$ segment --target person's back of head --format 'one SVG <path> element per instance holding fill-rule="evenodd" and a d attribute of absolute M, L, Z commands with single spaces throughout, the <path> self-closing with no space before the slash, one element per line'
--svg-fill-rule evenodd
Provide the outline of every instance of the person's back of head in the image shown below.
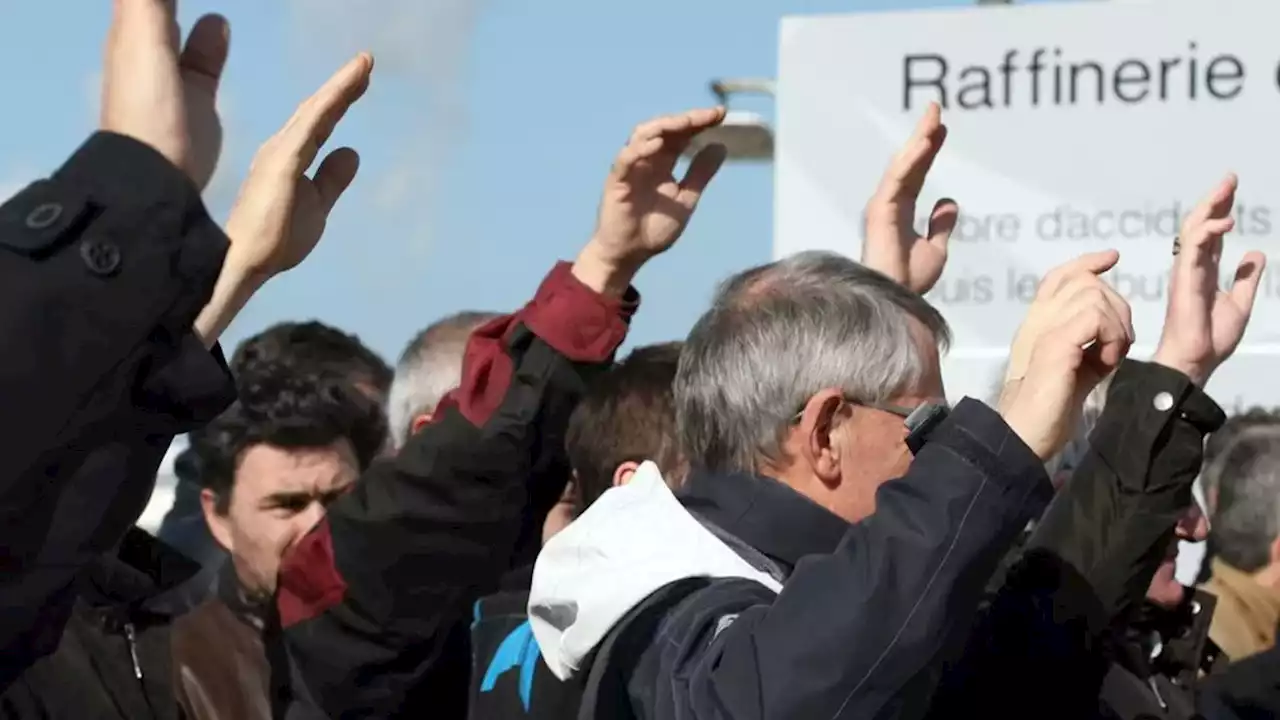
<path fill-rule="evenodd" d="M 1259 427 L 1280 426 L 1280 415 L 1270 410 L 1260 407 L 1252 407 L 1244 412 L 1231 415 L 1223 425 L 1206 439 L 1202 463 L 1202 473 L 1200 479 L 1208 508 L 1211 514 L 1217 504 L 1218 482 L 1222 469 L 1218 460 L 1228 448 L 1247 432 Z"/>
<path fill-rule="evenodd" d="M 469 338 L 477 328 L 500 315 L 495 312 L 465 311 L 442 318 L 417 334 L 406 347 L 397 363 L 387 402 L 387 410 L 392 440 L 397 450 L 403 447 L 409 437 L 430 420 L 440 401 L 460 383 L 464 356 Z"/>
<path fill-rule="evenodd" d="M 1210 527 L 1209 540 L 1216 558 L 1244 573 L 1257 574 L 1262 582 L 1280 589 L 1280 424 L 1262 424 L 1243 431 L 1214 459 L 1213 470 L 1216 479 L 1217 499 Z"/>
<path fill-rule="evenodd" d="M 739 273 L 720 286 L 710 310 L 700 318 L 687 339 L 674 389 L 681 449 L 695 470 L 717 473 L 753 473 L 774 476 L 845 519 L 853 522 L 873 512 L 874 486 L 901 474 L 909 463 L 900 406 L 942 401 L 939 350 L 949 342 L 949 330 L 943 317 L 926 300 L 872 269 L 835 253 L 805 252 Z"/>
<path fill-rule="evenodd" d="M 566 434 L 566 448 L 581 508 L 588 507 L 608 489 L 625 483 L 640 464 L 647 460 L 654 462 L 670 485 L 677 486 L 684 477 L 685 463 L 678 449 L 673 388 L 683 343 L 671 342 L 636 348 L 622 361 L 596 379 L 571 415 Z"/>
<path fill-rule="evenodd" d="M 285 361 L 302 371 L 343 378 L 367 396 L 380 403 L 385 401 L 392 379 L 392 370 L 380 356 L 362 343 L 358 337 L 315 320 L 304 322 L 284 322 L 271 326 L 239 343 L 228 365 L 236 378 L 270 371 L 276 365 Z"/>

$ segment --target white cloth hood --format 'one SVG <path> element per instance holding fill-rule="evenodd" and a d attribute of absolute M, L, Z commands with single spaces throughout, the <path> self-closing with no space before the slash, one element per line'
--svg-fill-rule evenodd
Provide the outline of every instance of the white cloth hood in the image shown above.
<path fill-rule="evenodd" d="M 528 612 L 532 630 L 545 661 L 555 675 L 564 681 L 582 670 L 580 663 L 603 639 L 618 620 L 653 592 L 667 584 L 689 577 L 727 577 L 751 579 L 777 592 L 782 586 L 768 574 L 754 568 L 689 514 L 671 492 L 654 463 L 644 462 L 627 485 L 608 490 L 576 520 L 549 541 L 538 556 L 533 575 Z"/>

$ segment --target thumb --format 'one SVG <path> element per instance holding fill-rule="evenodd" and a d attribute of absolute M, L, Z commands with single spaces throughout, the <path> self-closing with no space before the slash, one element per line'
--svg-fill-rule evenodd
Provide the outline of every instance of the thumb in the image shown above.
<path fill-rule="evenodd" d="M 1266 257 L 1263 253 L 1256 251 L 1247 252 L 1238 267 L 1230 293 L 1231 298 L 1247 316 L 1252 310 L 1262 275 L 1266 265 Z"/>
<path fill-rule="evenodd" d="M 316 171 L 312 180 L 320 199 L 322 209 L 326 216 L 330 213 L 338 200 L 355 178 L 359 165 L 359 157 L 355 150 L 348 147 L 336 149 L 325 157 Z"/>
<path fill-rule="evenodd" d="M 179 58 L 179 65 L 186 82 L 207 92 L 213 96 L 216 92 L 229 54 L 230 27 L 226 19 L 220 15 L 212 14 L 200 18 L 192 30 Z"/>
<path fill-rule="evenodd" d="M 929 243 L 939 248 L 945 253 L 951 236 L 958 222 L 959 207 L 955 201 L 948 198 L 938 200 L 931 213 L 927 230 Z"/>
<path fill-rule="evenodd" d="M 727 158 L 727 148 L 720 144 L 711 144 L 697 153 L 691 162 L 680 185 L 676 200 L 685 207 L 691 209 L 696 205 L 704 190 L 722 166 Z"/>

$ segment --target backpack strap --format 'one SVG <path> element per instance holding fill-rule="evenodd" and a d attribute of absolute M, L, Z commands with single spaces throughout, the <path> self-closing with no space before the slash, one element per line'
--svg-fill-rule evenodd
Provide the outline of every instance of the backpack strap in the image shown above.
<path fill-rule="evenodd" d="M 689 511 L 690 515 L 717 538 L 757 571 L 766 573 L 779 583 L 784 583 L 790 573 L 789 569 L 768 557 L 736 536 L 696 512 Z"/>
<path fill-rule="evenodd" d="M 590 670 L 585 678 L 578 716 L 579 720 L 635 720 L 627 685 L 634 663 L 652 643 L 662 621 L 671 610 L 686 598 L 709 585 L 713 579 L 705 577 L 691 577 L 672 582 L 652 593 L 620 619 L 597 647 L 589 659 Z"/>
<path fill-rule="evenodd" d="M 588 660 L 590 669 L 585 678 L 578 720 L 636 720 L 628 689 L 628 681 L 636 661 L 651 644 L 667 614 L 685 599 L 710 585 L 715 579 L 708 577 L 691 577 L 675 581 L 655 591 L 621 618 L 608 633 Z M 781 584 L 790 573 L 782 566 L 737 537 L 698 514 L 690 512 L 706 529 L 754 568 L 771 576 Z"/>

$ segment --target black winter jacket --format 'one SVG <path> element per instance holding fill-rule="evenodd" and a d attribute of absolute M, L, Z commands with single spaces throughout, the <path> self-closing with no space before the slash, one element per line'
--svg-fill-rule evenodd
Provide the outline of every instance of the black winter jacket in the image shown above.
<path fill-rule="evenodd" d="M 1037 524 L 1019 560 L 1009 570 L 1000 589 L 976 619 L 963 659 L 949 669 L 936 695 L 930 718 L 1089 718 L 1186 717 L 1168 710 L 1195 707 L 1185 668 L 1169 662 L 1131 663 L 1145 590 L 1173 539 L 1175 522 L 1192 501 L 1191 486 L 1200 469 L 1204 437 L 1225 422 L 1223 411 L 1181 373 L 1150 363 L 1125 361 L 1110 385 L 1106 406 L 1092 435 L 1090 448 L 1079 468 Z M 1163 644 L 1166 660 L 1186 650 L 1186 642 Z M 1209 607 L 1198 617 L 1206 629 Z M 1158 693 L 1151 688 L 1169 684 Z"/>
<path fill-rule="evenodd" d="M 143 531 L 134 528 L 126 536 L 117 554 L 100 559 L 87 569 L 76 586 L 78 597 L 56 651 L 32 665 L 0 697 L 0 718 L 14 720 L 175 720 L 180 717 L 172 683 L 171 610 L 155 602 L 163 593 L 190 578 L 199 566 Z"/>
<path fill-rule="evenodd" d="M 49 179 L 32 184 L 0 207 L 0 387 L 0 406 L 20 410 L 21 421 L 7 423 L 0 443 L 0 690 L 38 658 L 56 649 L 76 596 L 73 583 L 81 571 L 117 545 L 145 507 L 154 485 L 156 471 L 173 436 L 213 418 L 234 399 L 234 386 L 218 351 L 207 351 L 191 332 L 193 321 L 210 297 L 228 245 L 226 237 L 206 212 L 197 189 L 183 173 L 150 147 L 124 136 L 97 132 Z"/>
<path fill-rule="evenodd" d="M 547 545 L 535 571 L 531 604 L 540 638 L 556 643 L 542 651 L 587 678 L 581 717 L 651 719 L 908 718 L 922 715 L 946 661 L 957 654 L 990 574 L 1029 518 L 1042 512 L 1053 491 L 1042 464 L 993 410 L 975 400 L 965 400 L 936 428 L 903 477 L 883 484 L 876 494 L 876 513 L 852 526 L 775 479 L 751 475 L 713 475 L 695 470 L 675 497 L 648 505 L 644 527 L 625 524 L 662 485 L 633 480 L 619 495 L 607 495 Z M 662 567 L 690 567 L 689 572 L 638 597 L 629 589 L 623 601 L 639 603 L 580 659 L 563 651 L 592 636 L 618 609 L 609 579 L 593 582 L 592 575 L 664 577 Z M 782 586 L 778 594 L 757 574 L 717 575 L 712 562 L 729 572 L 728 551 Z M 660 548 L 634 568 L 627 547 Z M 584 565 L 574 558 L 600 558 L 601 568 Z M 666 537 L 688 538 L 675 547 L 662 545 Z M 695 520 L 710 533 L 690 530 Z M 608 565 L 613 556 L 621 559 L 621 568 Z"/>

